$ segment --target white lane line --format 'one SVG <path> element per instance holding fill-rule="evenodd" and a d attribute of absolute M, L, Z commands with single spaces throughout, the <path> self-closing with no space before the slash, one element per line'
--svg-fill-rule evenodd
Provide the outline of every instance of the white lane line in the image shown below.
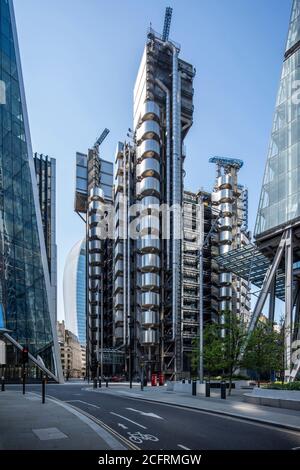
<path fill-rule="evenodd" d="M 128 428 L 128 427 L 120 423 L 118 423 L 118 426 L 125 430 L 129 429 Z"/>
<path fill-rule="evenodd" d="M 67 403 L 78 402 L 85 404 L 92 407 L 100 409 L 100 407 L 96 405 L 90 403 L 77 399 L 75 400 L 66 400 Z"/>
<path fill-rule="evenodd" d="M 128 449 L 122 444 L 109 432 L 91 419 L 84 415 L 80 412 L 73 408 L 72 405 L 68 405 L 68 404 L 48 395 L 46 399 L 64 408 L 76 416 L 82 421 L 86 424 L 92 429 L 93 429 L 95 433 L 103 439 L 110 449 L 115 450 L 121 450 L 123 451 Z M 33 394 L 35 392 L 30 392 Z"/>
<path fill-rule="evenodd" d="M 126 408 L 127 410 L 139 413 L 140 414 L 143 416 L 152 417 L 158 419 L 165 419 L 163 418 L 158 415 L 157 414 L 144 412 L 140 410 L 138 410 L 131 408 Z"/>
<path fill-rule="evenodd" d="M 179 444 L 178 443 L 178 447 L 179 447 L 185 450 L 192 450 L 187 447 L 183 445 Z"/>
<path fill-rule="evenodd" d="M 111 414 L 118 417 L 123 419 L 127 421 L 132 423 L 133 424 L 137 425 L 137 426 L 142 428 L 143 429 L 147 429 L 146 427 L 132 420 L 131 420 L 128 418 L 116 413 L 112 412 L 109 413 Z"/>

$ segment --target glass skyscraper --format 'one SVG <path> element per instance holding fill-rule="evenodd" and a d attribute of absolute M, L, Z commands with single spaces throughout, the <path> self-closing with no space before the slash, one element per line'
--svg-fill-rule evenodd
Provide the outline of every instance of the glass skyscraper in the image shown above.
<path fill-rule="evenodd" d="M 77 336 L 82 345 L 86 345 L 86 244 L 85 240 L 80 241 L 72 248 L 67 257 L 65 265 L 63 285 L 64 299 L 64 308 L 66 328 Z"/>
<path fill-rule="evenodd" d="M 281 78 L 277 98 L 271 138 L 256 223 L 255 232 L 256 237 L 275 228 L 283 226 L 291 221 L 297 221 L 300 216 L 300 97 L 300 11 L 300 0 L 294 0 L 293 4 L 289 30 Z"/>
<path fill-rule="evenodd" d="M 27 346 L 30 353 L 36 357 L 40 357 L 46 366 L 59 377 L 61 369 L 56 334 L 55 319 L 50 297 L 50 282 L 37 187 L 30 137 L 24 90 L 12 0 L 0 0 L 0 27 L 1 31 L 0 44 L 0 304 L 3 311 L 5 327 L 11 331 L 11 336 L 23 346 Z M 19 363 L 17 352 L 12 346 L 7 345 L 6 358 L 7 369 Z"/>

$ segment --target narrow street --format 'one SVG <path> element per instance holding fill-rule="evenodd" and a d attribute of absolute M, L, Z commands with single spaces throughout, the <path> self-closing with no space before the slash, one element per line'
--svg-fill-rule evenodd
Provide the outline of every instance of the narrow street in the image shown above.
<path fill-rule="evenodd" d="M 130 448 L 148 450 L 152 449 L 161 450 L 257 450 L 289 450 L 300 446 L 300 433 L 230 417 L 215 415 L 199 411 L 177 407 L 161 403 L 148 402 L 122 395 L 122 390 L 117 386 L 108 389 L 104 388 L 95 392 L 88 385 L 78 384 L 53 385 L 49 384 L 47 388 L 47 400 L 51 397 L 67 403 L 96 420 L 98 424 L 102 425 Z M 28 385 L 27 390 L 40 394 L 41 392 L 40 386 Z"/>

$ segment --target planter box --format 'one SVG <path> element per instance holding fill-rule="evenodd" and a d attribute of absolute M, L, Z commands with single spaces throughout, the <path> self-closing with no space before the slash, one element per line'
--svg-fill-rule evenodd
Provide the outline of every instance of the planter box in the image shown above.
<path fill-rule="evenodd" d="M 260 388 L 256 387 L 251 393 L 244 394 L 244 401 L 251 403 L 267 406 L 282 408 L 292 409 L 296 410 L 300 410 L 300 391 L 279 390 L 265 389 Z"/>

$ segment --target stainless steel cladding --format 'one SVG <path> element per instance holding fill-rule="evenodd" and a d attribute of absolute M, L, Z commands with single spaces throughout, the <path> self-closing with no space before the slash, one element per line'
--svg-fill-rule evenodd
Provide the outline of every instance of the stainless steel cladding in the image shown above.
<path fill-rule="evenodd" d="M 153 158 L 145 158 L 139 164 L 138 163 L 136 168 L 137 176 L 138 177 L 142 178 L 140 177 L 154 176 L 158 178 L 160 178 L 160 164 L 158 160 Z"/>
<path fill-rule="evenodd" d="M 90 190 L 88 201 L 88 235 L 89 233 L 88 244 L 89 251 L 88 260 L 89 286 L 89 324 L 90 330 L 89 334 L 91 351 L 89 352 L 95 357 L 97 357 L 99 347 L 100 333 L 101 328 L 100 324 L 102 300 L 102 273 L 103 249 L 102 232 L 103 228 L 102 225 L 104 197 L 103 190 L 96 186 L 93 186 Z"/>
<path fill-rule="evenodd" d="M 160 127 L 158 122 L 151 120 L 152 121 L 147 120 L 149 121 L 144 121 L 138 129 L 137 132 L 137 142 L 147 139 L 155 139 L 159 140 L 160 134 Z"/>
<path fill-rule="evenodd" d="M 142 179 L 142 181 L 137 183 L 137 194 L 142 196 L 151 195 L 156 195 L 158 198 L 160 195 L 160 182 L 157 178 L 151 177 L 146 177 Z"/>
<path fill-rule="evenodd" d="M 148 327 L 155 326 L 159 324 L 159 317 L 158 312 L 149 310 L 147 311 L 143 311 L 142 314 L 141 319 L 141 323 L 144 325 L 142 326 Z"/>
<path fill-rule="evenodd" d="M 160 248 L 160 240 L 158 239 L 152 238 L 148 235 L 144 236 L 143 236 L 140 241 L 140 249 L 143 253 L 154 252 L 159 252 Z"/>
<path fill-rule="evenodd" d="M 152 290 L 161 288 L 160 287 L 160 277 L 158 274 L 154 273 L 143 273 L 141 279 L 141 288 L 144 290 L 152 289 Z"/>
<path fill-rule="evenodd" d="M 156 344 L 159 340 L 158 331 L 155 329 L 145 329 L 147 330 L 143 330 L 141 336 L 141 342 L 144 344 L 148 345 L 152 345 Z"/>
<path fill-rule="evenodd" d="M 153 139 L 145 139 L 147 140 L 142 141 L 137 151 L 138 155 L 141 159 L 149 157 L 153 157 L 159 159 L 160 155 L 160 143 Z"/>
<path fill-rule="evenodd" d="M 147 120 L 155 120 L 159 121 L 160 119 L 160 110 L 158 104 L 154 102 L 149 100 L 150 101 L 145 101 L 141 108 L 141 119 L 142 121 Z"/>
<path fill-rule="evenodd" d="M 145 215 L 150 209 L 153 204 L 159 207 L 161 194 L 160 181 L 161 172 L 160 153 L 160 136 L 161 132 L 159 119 L 160 115 L 159 108 L 156 103 L 150 101 L 146 101 L 141 110 L 140 120 L 136 131 L 137 139 L 137 166 L 136 173 L 139 180 L 136 184 L 136 190 L 141 199 L 141 202 L 145 209 L 142 209 L 142 216 L 139 229 L 141 238 L 140 242 L 141 252 L 150 252 L 141 255 L 141 269 L 144 273 L 141 277 L 141 306 L 142 310 L 147 309 L 149 315 L 155 315 L 155 309 L 159 308 L 160 302 L 160 284 L 161 286 L 160 274 L 161 260 L 158 252 L 159 248 L 160 222 L 158 212 L 151 210 L 151 215 Z M 142 330 L 142 343 L 155 344 L 159 339 L 156 322 L 153 322 L 153 330 Z M 144 312 L 142 315 L 142 328 L 146 326 L 143 321 Z M 151 252 L 156 252 L 156 254 L 151 254 Z"/>
<path fill-rule="evenodd" d="M 158 271 L 160 268 L 160 256 L 157 254 L 152 254 L 148 253 L 150 254 L 143 254 L 141 258 L 141 270 L 145 272 L 148 271 Z"/>

